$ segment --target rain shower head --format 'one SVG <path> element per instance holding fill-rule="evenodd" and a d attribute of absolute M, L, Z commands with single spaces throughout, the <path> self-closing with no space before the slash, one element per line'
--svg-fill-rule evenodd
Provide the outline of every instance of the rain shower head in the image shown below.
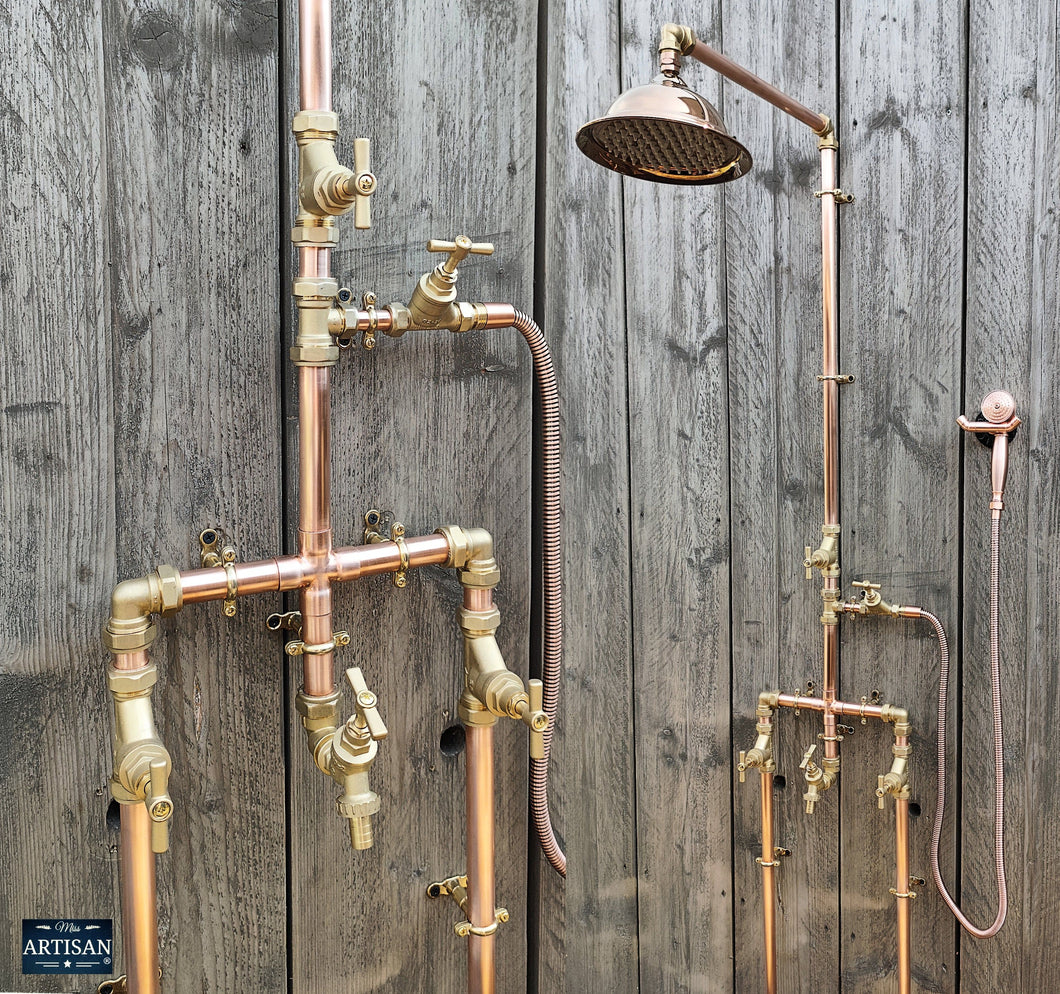
<path fill-rule="evenodd" d="M 820 148 L 836 148 L 831 119 L 808 108 L 697 39 L 694 30 L 684 25 L 666 24 L 662 27 L 658 49 L 662 73 L 652 83 L 626 91 L 614 102 L 604 116 L 586 124 L 577 133 L 577 147 L 592 160 L 622 174 L 658 182 L 690 185 L 719 183 L 740 177 L 749 171 L 753 162 L 749 153 L 728 131 L 715 107 L 686 86 L 679 76 L 681 56 L 690 56 L 807 125 L 821 140 Z"/>
<path fill-rule="evenodd" d="M 718 112 L 709 102 L 687 87 L 676 73 L 664 73 L 650 83 L 627 91 L 614 102 L 604 116 L 585 125 L 578 131 L 576 141 L 580 150 L 594 161 L 622 174 L 657 182 L 694 185 L 719 183 L 740 177 L 751 169 L 751 155 L 728 131 Z"/>

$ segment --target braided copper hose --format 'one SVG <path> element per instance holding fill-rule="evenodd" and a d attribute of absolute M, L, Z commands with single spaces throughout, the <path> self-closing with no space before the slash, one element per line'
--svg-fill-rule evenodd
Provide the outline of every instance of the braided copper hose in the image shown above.
<path fill-rule="evenodd" d="M 977 938 L 987 938 L 997 934 L 1006 919 L 1008 900 L 1005 872 L 1003 831 L 1004 791 L 1002 712 L 1000 685 L 999 616 L 998 605 L 999 577 L 999 518 L 992 519 L 991 538 L 990 613 L 990 641 L 995 774 L 995 859 L 998 888 L 998 911 L 994 922 L 985 929 L 976 928 L 965 916 L 950 895 L 942 878 L 939 866 L 939 851 L 946 796 L 945 754 L 949 665 L 949 649 L 945 632 L 938 618 L 926 611 L 921 611 L 920 616 L 932 623 L 939 640 L 941 658 L 938 715 L 938 788 L 936 814 L 931 841 L 931 867 L 935 883 L 942 897 L 964 929 Z"/>
<path fill-rule="evenodd" d="M 552 735 L 556 718 L 562 659 L 563 622 L 562 617 L 562 554 L 560 508 L 560 460 L 558 388 L 551 353 L 541 330 L 533 320 L 522 312 L 516 311 L 513 325 L 525 338 L 533 358 L 534 382 L 540 405 L 541 421 L 540 438 L 544 484 L 543 539 L 543 708 L 550 720 L 544 735 L 544 759 L 530 761 L 530 787 L 532 824 L 546 859 L 561 876 L 566 876 L 566 858 L 558 843 L 552 825 L 548 802 L 548 774 Z"/>

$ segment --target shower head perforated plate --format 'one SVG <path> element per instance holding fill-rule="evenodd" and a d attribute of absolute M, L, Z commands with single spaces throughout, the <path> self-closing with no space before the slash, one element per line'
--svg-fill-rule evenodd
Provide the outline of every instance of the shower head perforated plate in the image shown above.
<path fill-rule="evenodd" d="M 675 77 L 661 77 L 658 81 L 631 90 L 619 97 L 604 116 L 583 126 L 577 134 L 577 145 L 583 153 L 605 167 L 624 174 L 657 182 L 680 184 L 705 184 L 723 182 L 741 176 L 750 170 L 753 161 L 746 149 L 729 134 L 715 108 Z"/>

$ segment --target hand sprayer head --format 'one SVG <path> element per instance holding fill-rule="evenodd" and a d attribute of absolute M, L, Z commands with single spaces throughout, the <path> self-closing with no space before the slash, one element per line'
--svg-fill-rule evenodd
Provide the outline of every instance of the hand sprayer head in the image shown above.
<path fill-rule="evenodd" d="M 650 83 L 627 91 L 614 102 L 604 116 L 586 124 L 578 131 L 576 141 L 580 150 L 594 161 L 622 174 L 661 183 L 696 185 L 719 183 L 740 177 L 751 169 L 751 155 L 728 131 L 718 112 L 710 103 L 686 86 L 676 72 L 665 72 Z"/>

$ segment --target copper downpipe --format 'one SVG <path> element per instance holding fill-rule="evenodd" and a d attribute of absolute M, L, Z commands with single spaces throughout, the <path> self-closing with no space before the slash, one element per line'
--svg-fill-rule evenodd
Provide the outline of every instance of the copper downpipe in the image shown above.
<path fill-rule="evenodd" d="M 331 110 L 331 0 L 300 0 L 299 9 L 300 105 L 303 110 Z"/>
<path fill-rule="evenodd" d="M 763 900 L 764 947 L 766 970 L 766 994 L 777 994 L 776 889 L 775 873 L 777 856 L 774 838 L 773 793 L 774 774 L 763 769 L 760 775 L 761 813 L 761 852 L 760 863 L 762 871 Z"/>
<path fill-rule="evenodd" d="M 949 668 L 950 658 L 946 634 L 938 618 L 926 611 L 920 610 L 919 616 L 931 623 L 939 640 L 940 654 L 940 677 L 937 730 L 937 791 L 936 812 L 931 841 L 931 868 L 935 883 L 942 897 L 965 931 L 978 938 L 988 938 L 998 933 L 1006 920 L 1008 901 L 1004 854 L 1004 769 L 999 638 L 999 518 L 991 517 L 990 601 L 990 641 L 995 787 L 995 831 L 994 844 L 995 868 L 998 891 L 998 911 L 992 924 L 985 928 L 978 928 L 964 915 L 948 891 L 942 877 L 939 862 L 939 853 L 946 799 L 946 742 Z"/>
<path fill-rule="evenodd" d="M 566 876 L 566 858 L 557 840 L 552 826 L 548 802 L 548 779 L 552 737 L 557 713 L 559 683 L 561 674 L 563 631 L 562 546 L 560 508 L 560 457 L 558 388 L 552 358 L 543 334 L 537 324 L 524 313 L 516 311 L 513 325 L 525 338 L 533 359 L 534 377 L 541 412 L 541 452 L 543 480 L 543 636 L 543 708 L 550 721 L 544 735 L 544 758 L 530 760 L 530 786 L 532 823 L 546 859 L 560 875 Z"/>
<path fill-rule="evenodd" d="M 488 929 L 495 926 L 494 809 L 493 725 L 466 725 L 465 729 L 466 739 L 466 799 L 468 878 L 468 920 L 474 929 Z M 468 938 L 468 994 L 495 994 L 495 934 L 479 935 L 472 933 Z"/>
<path fill-rule="evenodd" d="M 123 951 L 127 986 L 130 994 L 160 994 L 155 853 L 151 849 L 151 822 L 145 803 L 120 804 L 121 831 L 120 852 Z"/>
<path fill-rule="evenodd" d="M 160 994 L 156 872 L 155 856 L 151 846 L 151 822 L 145 803 L 120 804 L 120 861 L 123 952 L 129 994 Z M 147 651 L 114 654 L 114 668 L 125 671 L 136 671 L 148 665 Z"/>
<path fill-rule="evenodd" d="M 896 873 L 895 894 L 896 898 L 899 994 L 911 994 L 911 900 L 909 866 L 909 800 L 905 798 L 895 798 L 896 851 Z M 900 746 L 909 744 L 906 736 L 896 737 L 896 743 Z"/>

